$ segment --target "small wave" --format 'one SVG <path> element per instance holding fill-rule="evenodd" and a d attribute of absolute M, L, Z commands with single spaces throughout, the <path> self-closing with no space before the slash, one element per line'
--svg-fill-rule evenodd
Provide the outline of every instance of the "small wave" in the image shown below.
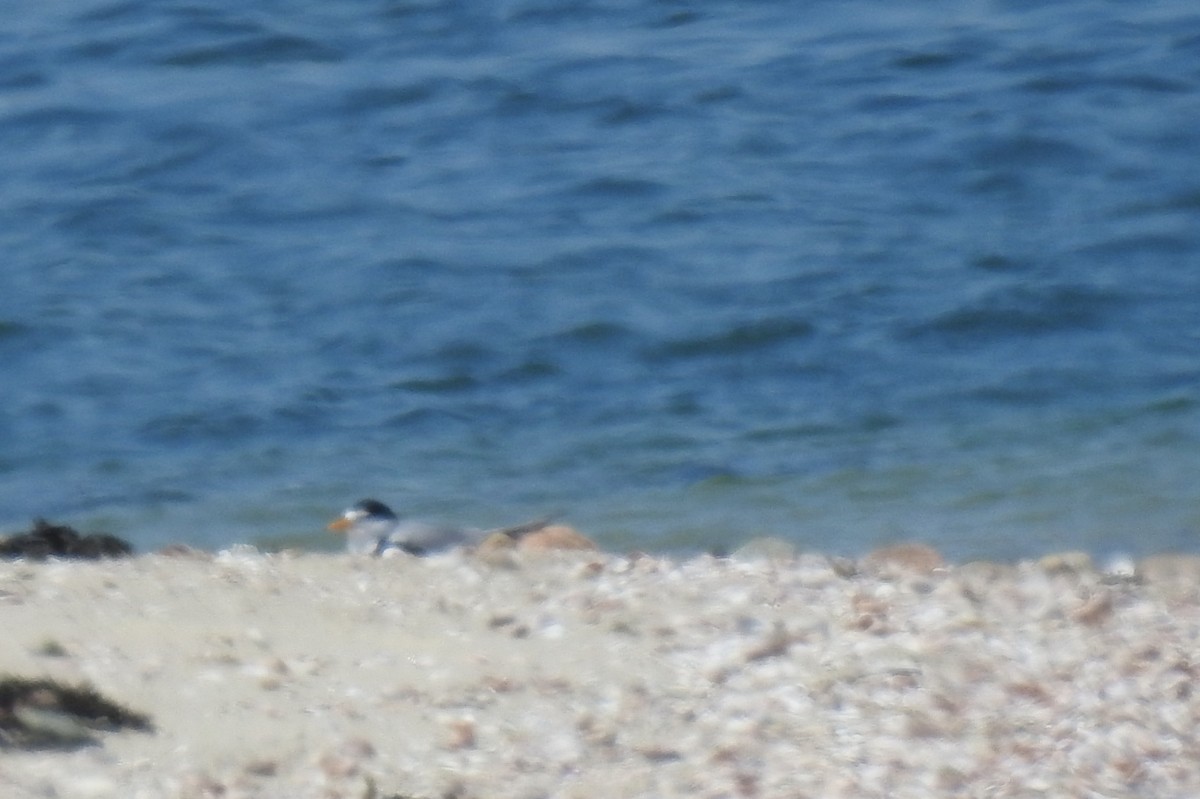
<path fill-rule="evenodd" d="M 0 62 L 0 90 L 25 90 L 38 88 L 50 84 L 50 79 L 42 72 L 12 59 L 6 59 Z"/>
<path fill-rule="evenodd" d="M 574 325 L 557 333 L 552 337 L 557 341 L 569 343 L 592 344 L 602 344 L 606 345 L 631 336 L 633 332 L 625 326 L 611 321 L 597 320 Z"/>
<path fill-rule="evenodd" d="M 492 361 L 497 356 L 497 351 L 479 342 L 464 339 L 448 341 L 437 347 L 433 350 L 430 360 L 436 363 L 447 362 L 458 364 L 478 364 Z"/>
<path fill-rule="evenodd" d="M 433 81 L 422 82 L 393 85 L 380 85 L 357 88 L 347 92 L 343 101 L 344 110 L 351 113 L 417 105 L 433 99 L 440 87 Z"/>
<path fill-rule="evenodd" d="M 1170 256 L 1187 255 L 1196 251 L 1196 236 L 1181 234 L 1182 235 L 1147 233 L 1143 234 L 1116 237 L 1080 249 L 1086 255 L 1102 258 L 1122 260 L 1139 256 Z"/>
<path fill-rule="evenodd" d="M 7 339 L 18 337 L 31 330 L 27 325 L 17 322 L 0 319 L 0 341 Z"/>
<path fill-rule="evenodd" d="M 636 178 L 608 177 L 602 177 L 583 182 L 574 187 L 570 193 L 577 195 L 584 196 L 610 198 L 642 198 L 655 196 L 666 190 L 666 186 L 659 182 Z"/>
<path fill-rule="evenodd" d="M 1105 76 L 1096 76 L 1083 71 L 1077 71 L 1051 75 L 1039 76 L 1026 81 L 1021 87 L 1027 91 L 1043 94 L 1105 90 L 1126 90 L 1137 93 L 1183 94 L 1192 91 L 1191 86 L 1185 81 L 1169 79 L 1154 75 L 1138 74 L 1111 77 Z"/>
<path fill-rule="evenodd" d="M 388 387 L 408 392 L 436 394 L 447 393 L 453 393 L 468 390 L 478 385 L 478 381 L 471 375 L 459 372 L 432 377 L 403 379 L 390 383 Z"/>
<path fill-rule="evenodd" d="M 817 439 L 833 436 L 843 432 L 843 427 L 830 422 L 805 423 L 784 425 L 767 424 L 753 427 L 742 434 L 741 438 L 750 443 L 771 442 L 782 442 L 807 439 Z"/>
<path fill-rule="evenodd" d="M 742 354 L 809 337 L 814 331 L 813 325 L 805 319 L 775 318 L 739 324 L 712 334 L 675 339 L 650 350 L 647 354 L 653 359 L 688 358 Z"/>
<path fill-rule="evenodd" d="M 991 294 L 974 303 L 945 312 L 927 321 L 911 325 L 902 336 L 911 340 L 938 340 L 948 344 L 968 340 L 990 339 L 1055 333 L 1063 330 L 1096 328 L 1102 325 L 1119 303 L 1118 297 L 1110 293 L 1083 286 L 1058 286 L 1043 290 L 1022 287 Z"/>
<path fill-rule="evenodd" d="M 497 375 L 497 379 L 504 381 L 521 382 L 530 381 L 557 375 L 562 372 L 561 367 L 555 362 L 546 358 L 532 357 L 502 371 Z"/>
<path fill-rule="evenodd" d="M 1020 168 L 1045 167 L 1082 167 L 1095 162 L 1095 154 L 1089 149 L 1066 139 L 1021 133 L 1017 135 L 986 139 L 967 150 L 973 154 L 972 159 L 976 166 L 997 168 L 1008 173 Z"/>
<path fill-rule="evenodd" d="M 1045 406 L 1064 396 L 1068 396 L 1082 389 L 1100 389 L 1095 385 L 1096 379 L 1089 371 L 1082 369 L 1070 369 L 1060 366 L 1053 369 L 1034 368 L 993 375 L 989 373 L 983 382 L 963 392 L 967 399 L 987 404 L 1006 406 L 1028 407 Z"/>
<path fill-rule="evenodd" d="M 108 111 L 72 105 L 49 105 L 5 116 L 0 121 L 0 128 L 14 145 L 48 139 L 66 134 L 79 135 L 91 134 L 114 122 L 119 116 Z"/>
<path fill-rule="evenodd" d="M 965 43 L 949 48 L 937 48 L 926 50 L 914 50 L 897 55 L 892 61 L 893 66 L 907 70 L 925 70 L 930 71 L 948 69 L 959 66 L 975 57 L 976 52 L 980 49 L 978 42 L 971 42 L 969 48 Z"/>
<path fill-rule="evenodd" d="M 1193 412 L 1200 406 L 1200 401 L 1189 395 L 1175 394 L 1157 399 L 1147 404 L 1145 409 L 1149 414 L 1168 416 L 1185 414 Z"/>
<path fill-rule="evenodd" d="M 473 420 L 465 414 L 436 408 L 420 407 L 403 411 L 393 415 L 386 420 L 382 427 L 389 429 L 399 429 L 411 433 L 418 431 L 443 430 L 449 425 L 454 427 L 469 426 Z"/>
<path fill-rule="evenodd" d="M 319 387 L 305 392 L 299 396 L 275 408 L 272 414 L 272 419 L 286 425 L 308 428 L 327 425 L 331 414 L 342 399 L 342 393 L 327 387 Z"/>
<path fill-rule="evenodd" d="M 215 409 L 207 412 L 199 411 L 176 413 L 159 416 L 142 425 L 140 432 L 144 438 L 161 443 L 179 443 L 189 441 L 221 441 L 241 439 L 261 429 L 262 421 L 259 417 L 239 411 Z"/>
<path fill-rule="evenodd" d="M 275 63 L 304 62 L 332 62 L 341 60 L 343 54 L 329 46 L 305 37 L 277 34 L 268 34 L 217 44 L 188 48 L 162 58 L 160 63 L 167 66 L 188 67 L 200 67 L 225 65 L 248 66 Z"/>
<path fill-rule="evenodd" d="M 663 258 L 662 252 L 655 248 L 636 246 L 612 245 L 592 245 L 563 250 L 528 266 L 514 268 L 514 273 L 522 275 L 557 276 L 568 270 L 576 272 L 590 272 L 597 269 L 612 270 L 638 270 Z"/>

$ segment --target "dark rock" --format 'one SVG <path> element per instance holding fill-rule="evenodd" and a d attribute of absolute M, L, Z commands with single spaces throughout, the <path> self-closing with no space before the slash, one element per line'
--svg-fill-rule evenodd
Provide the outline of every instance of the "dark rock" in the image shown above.
<path fill-rule="evenodd" d="M 68 686 L 47 678 L 32 679 L 8 676 L 0 679 L 0 747 L 14 747 L 30 749 L 69 748 L 94 743 L 93 732 L 128 729 L 142 731 L 153 730 L 148 717 L 123 707 L 103 697 L 89 686 Z"/>
<path fill-rule="evenodd" d="M 133 548 L 128 542 L 115 536 L 103 533 L 82 535 L 69 526 L 52 524 L 42 519 L 36 519 L 32 531 L 0 539 L 0 558 L 10 559 L 23 558 L 31 560 L 44 560 L 51 557 L 83 559 L 92 559 L 125 557 L 133 554 Z"/>

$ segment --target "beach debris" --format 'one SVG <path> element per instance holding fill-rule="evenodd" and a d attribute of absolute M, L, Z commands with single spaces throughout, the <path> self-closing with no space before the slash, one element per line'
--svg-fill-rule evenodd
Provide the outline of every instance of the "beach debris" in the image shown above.
<path fill-rule="evenodd" d="M 845 579 L 849 579 L 858 575 L 859 572 L 858 563 L 851 558 L 843 556 L 832 556 L 829 561 L 832 571 L 839 577 Z"/>
<path fill-rule="evenodd" d="M 1094 564 L 1090 554 L 1082 551 L 1067 551 L 1047 554 L 1038 559 L 1037 564 L 1042 570 L 1049 574 L 1086 574 L 1094 571 Z"/>
<path fill-rule="evenodd" d="M 1137 565 L 1139 577 L 1151 581 L 1167 581 L 1176 580 L 1194 583 L 1200 583 L 1200 555 L 1196 554 L 1174 553 L 1164 553 L 1157 555 L 1153 555 L 1143 558 Z"/>
<path fill-rule="evenodd" d="M 181 781 L 182 790 L 181 795 L 188 797 L 197 797 L 198 799 L 206 797 L 222 797 L 228 793 L 230 786 L 221 780 L 201 771 L 194 771 L 184 775 Z"/>
<path fill-rule="evenodd" d="M 568 525 L 560 524 L 551 524 L 523 534 L 517 537 L 517 548 L 522 551 L 582 550 L 587 551 L 597 551 L 599 547 L 595 543 L 578 531 Z"/>
<path fill-rule="evenodd" d="M 460 718 L 451 720 L 446 723 L 446 735 L 443 745 L 445 749 L 455 750 L 470 749 L 475 747 L 477 742 L 477 726 L 474 720 L 470 718 Z"/>
<path fill-rule="evenodd" d="M 1137 563 L 1137 577 L 1150 584 L 1154 591 L 1160 594 L 1164 592 L 1178 600 L 1200 596 L 1200 554 L 1166 553 L 1147 557 Z"/>
<path fill-rule="evenodd" d="M 0 558 L 9 559 L 22 558 L 39 561 L 51 558 L 86 559 L 117 558 L 133 555 L 133 548 L 127 541 L 106 533 L 81 534 L 69 526 L 52 524 L 43 519 L 39 518 L 34 521 L 32 530 L 0 539 Z"/>
<path fill-rule="evenodd" d="M 280 772 L 280 765 L 279 761 L 268 758 L 262 758 L 249 761 L 243 766 L 243 773 L 253 777 L 274 777 Z"/>
<path fill-rule="evenodd" d="M 476 546 L 471 554 L 478 560 L 491 566 L 515 569 L 518 565 L 513 555 L 516 549 L 516 541 L 504 533 L 496 532 L 488 535 Z"/>
<path fill-rule="evenodd" d="M 516 565 L 507 554 L 514 552 L 593 551 L 598 551 L 597 545 L 586 536 L 570 526 L 562 524 L 542 524 L 541 526 L 531 529 L 497 531 L 488 535 L 476 546 L 474 554 L 483 561 L 496 565 Z"/>
<path fill-rule="evenodd" d="M 419 799 L 421 798 L 409 794 L 393 793 L 382 797 L 378 792 L 378 788 L 375 779 L 369 775 L 364 778 L 365 784 L 362 799 Z"/>
<path fill-rule="evenodd" d="M 171 543 L 156 550 L 156 554 L 167 557 L 208 561 L 213 560 L 214 556 L 211 552 L 203 551 L 182 543 Z"/>
<path fill-rule="evenodd" d="M 785 539 L 772 536 L 754 537 L 731 552 L 730 557 L 736 560 L 755 560 L 778 561 L 784 562 L 794 560 L 798 553 L 796 545 Z"/>
<path fill-rule="evenodd" d="M 880 576 L 901 572 L 921 574 L 929 574 L 946 566 L 944 559 L 936 549 L 919 542 L 903 542 L 875 549 L 862 559 L 861 566 L 864 571 Z"/>
<path fill-rule="evenodd" d="M 119 705 L 105 698 L 88 685 L 70 686 L 48 678 L 27 678 L 8 676 L 0 678 L 0 748 L 51 749 L 71 748 L 95 742 L 93 732 L 126 730 L 151 731 L 152 727 L 148 717 Z"/>
<path fill-rule="evenodd" d="M 35 654 L 45 657 L 68 657 L 69 653 L 65 646 L 60 642 L 52 638 L 47 638 L 34 649 Z"/>
<path fill-rule="evenodd" d="M 762 640 L 745 652 L 744 656 L 746 663 L 784 655 L 796 640 L 795 636 L 789 632 L 783 622 L 777 620 L 769 634 Z"/>
<path fill-rule="evenodd" d="M 679 749 L 672 747 L 655 743 L 642 746 L 635 747 L 634 751 L 648 761 L 654 763 L 667 763 L 677 761 L 683 759 L 683 755 Z"/>
<path fill-rule="evenodd" d="M 340 742 L 332 748 L 325 751 L 318 757 L 317 765 L 329 779 L 345 779 L 362 774 L 368 762 L 377 756 L 377 751 L 374 746 L 368 739 L 361 737 L 354 737 Z"/>
<path fill-rule="evenodd" d="M 1114 598 L 1110 591 L 1101 589 L 1091 596 L 1070 615 L 1074 620 L 1083 624 L 1096 625 L 1106 621 L 1114 612 Z"/>

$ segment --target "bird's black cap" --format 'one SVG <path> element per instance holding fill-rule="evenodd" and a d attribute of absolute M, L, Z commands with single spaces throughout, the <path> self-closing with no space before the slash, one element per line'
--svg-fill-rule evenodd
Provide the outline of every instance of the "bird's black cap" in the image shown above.
<path fill-rule="evenodd" d="M 391 519 L 395 519 L 396 515 L 387 505 L 377 500 L 368 498 L 361 500 L 355 504 L 355 508 L 363 511 L 370 516 Z"/>

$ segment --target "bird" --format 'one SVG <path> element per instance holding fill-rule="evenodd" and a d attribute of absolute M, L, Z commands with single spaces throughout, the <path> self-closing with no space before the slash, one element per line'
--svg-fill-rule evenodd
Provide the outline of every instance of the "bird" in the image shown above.
<path fill-rule="evenodd" d="M 398 550 L 413 555 L 424 555 L 458 546 L 477 544 L 492 533 L 501 533 L 515 538 L 549 526 L 549 520 L 540 520 L 521 525 L 495 530 L 449 526 L 399 518 L 393 510 L 381 501 L 369 498 L 358 501 L 340 516 L 327 525 L 328 530 L 346 535 L 347 552 L 359 555 L 381 555 L 390 550 Z"/>

